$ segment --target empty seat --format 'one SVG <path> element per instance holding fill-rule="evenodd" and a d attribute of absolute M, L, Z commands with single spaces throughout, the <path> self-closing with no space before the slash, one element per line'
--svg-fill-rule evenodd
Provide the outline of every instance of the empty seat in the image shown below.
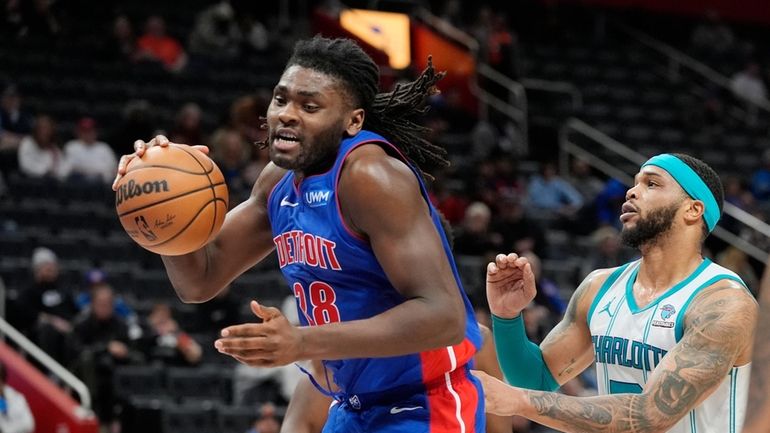
<path fill-rule="evenodd" d="M 219 408 L 218 414 L 220 433 L 243 433 L 249 430 L 259 415 L 255 407 L 249 406 L 225 406 Z"/>
<path fill-rule="evenodd" d="M 163 368 L 159 366 L 121 366 L 116 369 L 113 376 L 113 382 L 116 396 L 126 401 L 133 397 L 158 398 L 162 398 L 165 394 L 163 382 Z"/>
<path fill-rule="evenodd" d="M 168 405 L 163 410 L 162 419 L 163 433 L 219 433 L 219 428 L 216 407 L 212 404 L 205 402 L 199 403 L 189 403 L 182 405 Z"/>
<path fill-rule="evenodd" d="M 168 369 L 166 376 L 167 391 L 169 395 L 181 402 L 190 401 L 210 401 L 217 402 L 228 401 L 231 396 L 231 388 L 232 382 L 230 370 L 223 370 L 215 368 L 192 368 L 174 367 Z"/>

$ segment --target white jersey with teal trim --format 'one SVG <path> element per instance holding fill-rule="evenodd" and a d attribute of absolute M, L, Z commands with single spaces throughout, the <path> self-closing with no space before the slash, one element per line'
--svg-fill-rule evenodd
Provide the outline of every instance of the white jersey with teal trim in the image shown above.
<path fill-rule="evenodd" d="M 666 353 L 672 349 L 682 337 L 685 313 L 692 299 L 702 290 L 720 280 L 729 279 L 746 286 L 735 273 L 705 259 L 701 265 L 687 278 L 671 288 L 657 299 L 642 308 L 637 306 L 632 290 L 639 269 L 640 261 L 632 262 L 617 268 L 608 278 L 595 297 L 588 314 L 588 323 L 594 345 L 597 370 L 597 381 L 600 394 L 641 393 L 651 374 Z M 749 384 L 750 364 L 732 368 L 715 392 L 670 429 L 670 433 L 739 433 L 743 423 Z"/>

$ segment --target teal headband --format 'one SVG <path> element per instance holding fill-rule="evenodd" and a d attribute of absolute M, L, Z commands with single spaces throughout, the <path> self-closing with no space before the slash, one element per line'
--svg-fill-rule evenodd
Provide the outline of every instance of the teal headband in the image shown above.
<path fill-rule="evenodd" d="M 691 198 L 702 201 L 705 206 L 703 218 L 708 228 L 709 232 L 712 232 L 720 218 L 720 212 L 718 204 L 714 196 L 708 187 L 699 175 L 688 165 L 678 158 L 670 154 L 661 154 L 651 158 L 641 166 L 642 168 L 649 165 L 656 166 L 668 172 Z"/>

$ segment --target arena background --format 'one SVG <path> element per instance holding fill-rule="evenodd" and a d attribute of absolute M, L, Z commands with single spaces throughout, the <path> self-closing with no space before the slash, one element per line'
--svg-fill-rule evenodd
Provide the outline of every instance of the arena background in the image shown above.
<path fill-rule="evenodd" d="M 448 148 L 453 166 L 435 173 L 431 197 L 454 227 L 455 251 L 466 291 L 477 306 L 480 321 L 489 322 L 483 290 L 484 264 L 495 252 L 526 252 L 539 269 L 539 295 L 527 313 L 527 331 L 536 342 L 558 321 L 575 286 L 590 269 L 617 265 L 635 257 L 620 245 L 617 219 L 627 184 L 643 159 L 657 153 L 681 151 L 703 159 L 719 171 L 726 189 L 726 213 L 716 233 L 706 242 L 707 255 L 741 275 L 755 293 L 769 251 L 767 217 L 770 194 L 770 107 L 767 97 L 770 9 L 766 1 L 522 0 L 492 7 L 475 2 L 445 1 L 336 2 L 162 1 L 4 0 L 0 18 L 0 83 L 3 92 L 0 131 L 0 267 L 3 308 L 1 359 L 10 369 L 9 383 L 27 395 L 40 432 L 245 432 L 252 427 L 264 433 L 276 431 L 299 373 L 295 367 L 265 371 L 239 366 L 213 349 L 214 334 L 225 325 L 253 320 L 246 301 L 253 298 L 292 311 L 293 302 L 272 257 L 234 282 L 227 293 L 204 305 L 182 304 L 175 296 L 158 257 L 133 244 L 117 222 L 111 185 L 115 157 L 131 152 L 133 141 L 163 133 L 176 142 L 208 145 L 227 178 L 232 206 L 242 202 L 268 158 L 251 143 L 261 138 L 257 124 L 295 40 L 315 34 L 356 37 L 382 67 L 384 90 L 416 74 L 431 53 L 438 68 L 449 71 L 423 122 L 434 130 L 430 139 Z M 91 289 L 106 290 L 113 289 L 115 305 L 107 323 L 95 319 L 90 299 Z M 565 392 L 590 395 L 594 388 L 590 371 L 566 387 Z M 401 26 L 381 17 L 348 8 L 404 14 Z M 546 431 L 519 420 L 516 431 Z M 408 47 L 407 67 L 391 65 Z M 352 12 L 354 29 L 340 18 Z M 83 146 L 95 136 L 105 145 Z"/>

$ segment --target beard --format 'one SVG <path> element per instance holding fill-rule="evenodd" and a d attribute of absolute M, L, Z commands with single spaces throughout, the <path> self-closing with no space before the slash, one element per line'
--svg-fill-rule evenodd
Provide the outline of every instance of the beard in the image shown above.
<path fill-rule="evenodd" d="M 671 229 L 673 225 L 674 219 L 680 203 L 674 203 L 672 205 L 653 210 L 644 218 L 639 217 L 635 227 L 631 228 L 623 228 L 621 234 L 621 239 L 624 245 L 637 249 L 647 243 L 654 242 Z"/>
<path fill-rule="evenodd" d="M 276 152 L 272 146 L 275 136 L 272 130 L 269 136 L 269 156 L 271 161 L 279 167 L 289 170 L 296 170 L 307 172 L 322 166 L 335 159 L 337 150 L 343 137 L 338 125 L 333 125 L 322 131 L 311 141 L 307 141 L 303 138 L 299 145 L 298 154 L 293 158 L 287 156 L 287 155 Z"/>

